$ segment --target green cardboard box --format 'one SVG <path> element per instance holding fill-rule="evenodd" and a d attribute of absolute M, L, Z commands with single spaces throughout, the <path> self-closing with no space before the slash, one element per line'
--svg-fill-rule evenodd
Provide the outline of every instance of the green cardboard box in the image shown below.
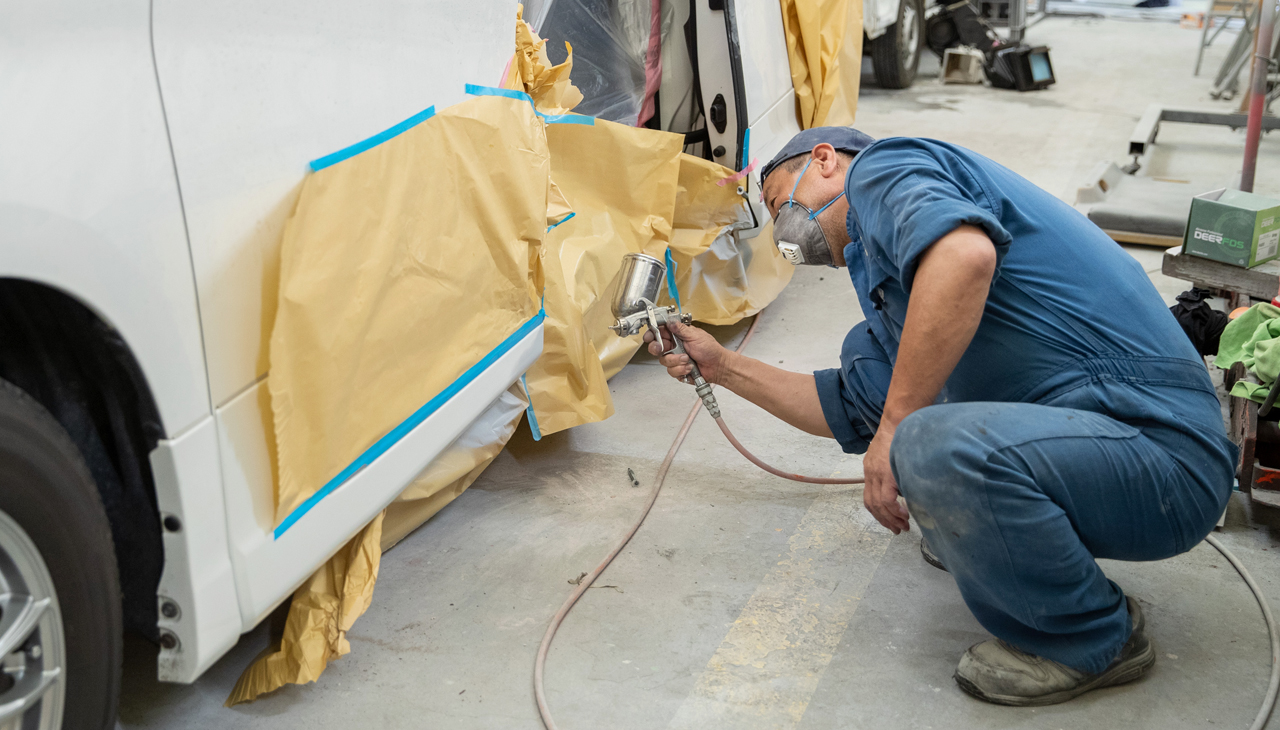
<path fill-rule="evenodd" d="M 1219 189 L 1193 197 L 1184 239 L 1183 252 L 1242 267 L 1253 267 L 1276 258 L 1280 251 L 1280 200 L 1235 190 Z"/>

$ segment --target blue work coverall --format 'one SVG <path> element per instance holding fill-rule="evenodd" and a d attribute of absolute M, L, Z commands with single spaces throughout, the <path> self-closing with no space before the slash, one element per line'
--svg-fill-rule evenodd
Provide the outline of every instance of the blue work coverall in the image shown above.
<path fill-rule="evenodd" d="M 814 373 L 826 421 L 845 452 L 864 453 L 880 420 L 904 324 L 917 263 L 931 244 L 963 223 L 982 227 L 995 246 L 998 264 L 978 329 L 934 405 L 915 412 L 899 423 L 889 457 L 900 491 L 931 546 L 953 575 L 970 610 L 988 631 L 1023 650 L 1092 674 L 1104 671 L 1129 637 L 1131 625 L 1122 590 L 1105 576 L 1094 558 L 1142 561 L 1166 558 L 1190 550 L 1212 529 L 1229 499 L 1238 449 L 1226 437 L 1220 406 L 1205 366 L 1139 264 L 1085 217 L 1015 173 L 971 151 L 936 140 L 889 138 L 867 147 L 851 162 L 846 179 L 849 243 L 843 253 L 866 319 L 845 337 L 840 368 Z"/>

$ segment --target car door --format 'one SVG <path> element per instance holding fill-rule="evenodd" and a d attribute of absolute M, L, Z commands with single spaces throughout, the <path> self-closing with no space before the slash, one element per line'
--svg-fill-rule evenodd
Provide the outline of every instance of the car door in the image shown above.
<path fill-rule="evenodd" d="M 762 164 L 771 158 L 799 131 L 780 4 L 775 0 L 691 0 L 696 27 L 697 73 L 703 106 L 706 111 L 711 158 L 737 171 L 749 166 L 754 158 Z M 741 183 L 755 213 L 756 227 L 739 232 L 740 239 L 759 234 L 761 224 L 770 219 L 748 175 Z"/>
<path fill-rule="evenodd" d="M 464 83 L 498 84 L 511 53 L 515 0 L 478 0 L 460 5 L 446 0 L 365 3 L 348 0 L 155 0 L 153 24 L 155 57 L 188 228 L 219 446 L 231 550 L 243 629 L 249 629 L 392 499 L 422 466 L 387 456 L 389 467 L 368 468 L 332 493 L 281 536 L 275 528 L 270 400 L 266 388 L 268 345 L 275 313 L 280 239 L 310 162 L 393 126 L 432 105 L 442 108 L 464 99 Z M 417 455 L 446 446 L 454 437 L 441 430 Z M 459 432 L 477 414 L 459 411 L 452 414 Z M 496 397 L 510 382 L 483 385 Z"/>

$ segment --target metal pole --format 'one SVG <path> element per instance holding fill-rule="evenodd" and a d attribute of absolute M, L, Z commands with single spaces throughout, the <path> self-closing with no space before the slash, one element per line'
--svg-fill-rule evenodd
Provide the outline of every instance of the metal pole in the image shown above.
<path fill-rule="evenodd" d="M 1267 80 L 1275 16 L 1275 0 L 1261 0 L 1259 11 L 1260 16 L 1254 49 L 1254 61 L 1251 75 L 1250 102 L 1240 190 L 1252 193 L 1254 184 L 1263 113 L 1266 102 L 1267 90 Z"/>
<path fill-rule="evenodd" d="M 1026 6 L 1027 0 L 1010 0 L 1009 17 L 1009 33 L 1010 41 L 1016 44 L 1022 42 L 1024 36 L 1026 25 Z"/>

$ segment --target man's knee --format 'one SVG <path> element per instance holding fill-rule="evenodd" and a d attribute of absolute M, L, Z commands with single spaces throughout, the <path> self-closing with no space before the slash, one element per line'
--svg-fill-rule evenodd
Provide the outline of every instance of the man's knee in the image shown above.
<path fill-rule="evenodd" d="M 984 480 L 988 456 L 992 450 L 983 437 L 987 434 L 969 404 L 949 404 L 926 407 L 911 414 L 898 425 L 892 442 L 890 462 L 901 493 L 913 507 L 928 509 L 942 501 L 952 506 L 959 500 L 971 498 L 975 486 Z"/>

